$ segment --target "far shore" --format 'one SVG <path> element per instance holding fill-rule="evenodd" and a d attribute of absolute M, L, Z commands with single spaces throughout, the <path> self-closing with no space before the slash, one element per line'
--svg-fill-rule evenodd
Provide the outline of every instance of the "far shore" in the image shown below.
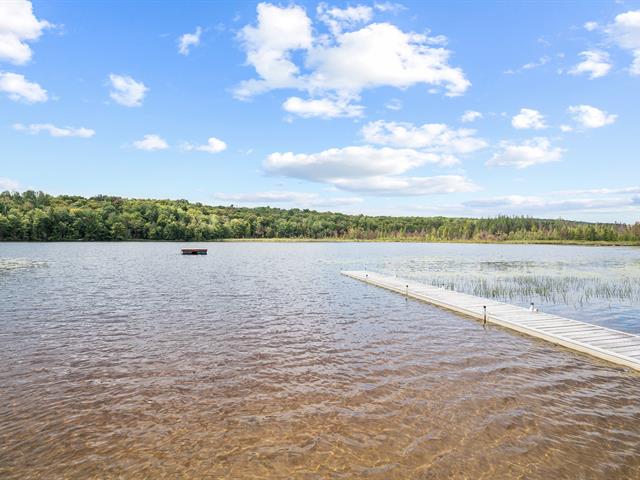
<path fill-rule="evenodd" d="M 313 238 L 227 238 L 223 239 L 201 240 L 167 240 L 145 239 L 111 240 L 70 240 L 38 241 L 0 240 L 0 244 L 5 243 L 126 243 L 130 242 L 139 243 L 156 243 L 160 242 L 183 243 L 310 243 L 418 243 L 441 244 L 498 244 L 521 245 L 554 245 L 608 247 L 640 247 L 640 242 L 608 241 L 560 240 L 432 240 L 415 238 L 362 239 L 340 238 L 323 238 L 319 239 Z"/>

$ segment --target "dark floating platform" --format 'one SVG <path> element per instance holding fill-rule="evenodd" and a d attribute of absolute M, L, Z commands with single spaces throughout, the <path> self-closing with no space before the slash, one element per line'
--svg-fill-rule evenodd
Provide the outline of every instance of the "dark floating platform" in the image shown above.
<path fill-rule="evenodd" d="M 203 248 L 183 248 L 181 251 L 183 255 L 207 255 L 207 249 Z"/>

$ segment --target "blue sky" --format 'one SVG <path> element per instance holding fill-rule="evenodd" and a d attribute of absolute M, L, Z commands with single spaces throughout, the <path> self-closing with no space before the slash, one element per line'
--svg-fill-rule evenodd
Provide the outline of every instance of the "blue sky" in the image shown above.
<path fill-rule="evenodd" d="M 55 194 L 109 194 L 133 197 L 184 198 L 209 204 L 266 205 L 371 214 L 481 216 L 507 214 L 633 222 L 640 219 L 640 2 L 433 2 L 321 3 L 179 2 L 77 2 L 0 0 L 0 189 L 36 189 Z"/>

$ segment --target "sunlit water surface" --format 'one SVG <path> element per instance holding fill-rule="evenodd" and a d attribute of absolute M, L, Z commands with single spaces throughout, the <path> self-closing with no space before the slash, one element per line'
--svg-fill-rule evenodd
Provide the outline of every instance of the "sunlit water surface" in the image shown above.
<path fill-rule="evenodd" d="M 640 334 L 640 302 L 632 288 L 640 273 L 640 249 L 513 245 L 208 243 L 209 256 L 179 256 L 179 243 L 0 244 L 0 478 L 230 478 L 360 478 L 587 479 L 640 478 L 640 374 L 495 327 L 484 328 L 477 322 L 341 276 L 339 270 L 366 268 L 478 293 L 484 292 L 521 305 L 534 301 L 544 310 Z"/>

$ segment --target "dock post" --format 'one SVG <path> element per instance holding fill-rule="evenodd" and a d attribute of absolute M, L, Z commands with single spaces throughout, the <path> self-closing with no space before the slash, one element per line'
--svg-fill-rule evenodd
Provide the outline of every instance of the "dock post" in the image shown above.
<path fill-rule="evenodd" d="M 434 285 L 423 284 L 411 279 L 402 280 L 400 276 L 396 281 L 390 276 L 374 273 L 369 281 L 368 277 L 365 282 L 400 294 L 406 294 L 405 300 L 409 300 L 409 280 L 416 289 L 412 296 L 419 300 L 481 321 L 485 330 L 488 323 L 488 308 L 490 304 L 492 323 L 511 330 L 605 360 L 614 364 L 626 366 L 640 372 L 640 335 L 623 332 L 593 324 L 549 314 L 536 314 L 529 309 L 455 291 L 454 288 L 443 290 L 441 281 Z M 357 280 L 365 281 L 365 271 L 343 271 L 342 274 Z M 530 302 L 530 307 L 537 310 L 534 302 Z M 405 291 L 400 287 L 405 280 Z"/>

